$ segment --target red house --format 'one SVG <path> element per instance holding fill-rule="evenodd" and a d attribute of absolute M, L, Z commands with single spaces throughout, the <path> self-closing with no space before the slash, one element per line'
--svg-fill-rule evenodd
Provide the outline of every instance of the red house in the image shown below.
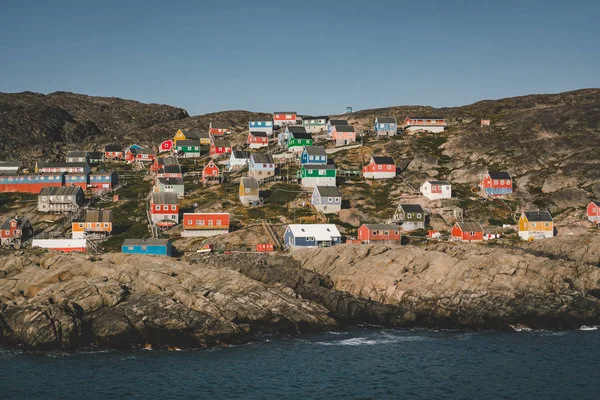
<path fill-rule="evenodd" d="M 592 201 L 587 207 L 587 216 L 589 221 L 596 225 L 600 225 L 600 202 Z"/>
<path fill-rule="evenodd" d="M 184 213 L 183 218 L 183 229 L 182 236 L 211 236 L 229 233 L 230 219 L 229 213 Z"/>
<path fill-rule="evenodd" d="M 452 229 L 451 234 L 451 240 L 458 241 L 468 242 L 479 241 L 483 241 L 484 233 L 482 226 L 476 222 L 456 222 Z"/>
<path fill-rule="evenodd" d="M 169 139 L 160 144 L 160 152 L 164 152 L 171 151 L 174 143 L 173 144 L 173 140 Z"/>
<path fill-rule="evenodd" d="M 210 125 L 209 130 L 209 134 L 213 136 L 222 136 L 231 134 L 231 131 L 227 124 L 222 123 L 218 122 L 211 122 Z"/>
<path fill-rule="evenodd" d="M 224 154 L 230 154 L 232 152 L 232 148 L 230 142 L 225 140 L 214 140 L 211 142 L 210 149 L 210 155 L 212 156 L 216 156 Z"/>
<path fill-rule="evenodd" d="M 276 112 L 273 114 L 273 118 L 274 126 L 295 125 L 297 124 L 297 113 L 295 112 L 291 112 L 287 111 L 289 112 Z"/>
<path fill-rule="evenodd" d="M 0 228 L 1 230 L 0 237 L 0 241 L 2 245 L 13 240 L 25 240 L 33 236 L 33 229 L 31 223 L 27 219 L 23 218 L 13 218 L 5 221 Z"/>
<path fill-rule="evenodd" d="M 203 169 L 202 174 L 202 179 L 204 184 L 206 184 L 209 180 L 214 181 L 218 181 L 219 175 L 219 169 L 212 159 Z"/>
<path fill-rule="evenodd" d="M 513 193 L 513 182 L 511 177 L 508 172 L 494 172 L 488 171 L 480 184 L 482 190 L 484 195 L 493 196 L 501 196 Z"/>
<path fill-rule="evenodd" d="M 363 177 L 370 179 L 385 179 L 394 178 L 396 175 L 396 165 L 394 159 L 391 157 L 382 157 L 372 156 L 369 164 L 363 167 Z"/>
<path fill-rule="evenodd" d="M 248 134 L 247 143 L 248 144 L 250 148 L 258 148 L 268 146 L 269 140 L 266 132 L 252 131 Z"/>
<path fill-rule="evenodd" d="M 125 157 L 124 156 L 123 150 L 121 146 L 114 144 L 110 144 L 105 146 L 105 149 L 104 156 L 106 160 L 121 160 Z"/>
<path fill-rule="evenodd" d="M 394 224 L 363 224 L 358 230 L 358 240 L 362 243 L 368 244 L 369 243 L 376 243 L 395 244 L 400 243 L 401 239 L 400 230 L 399 226 Z"/>
<path fill-rule="evenodd" d="M 147 162 L 153 162 L 156 157 L 154 150 L 134 147 L 129 147 L 125 152 L 125 158 L 128 163 L 132 163 L 136 161 Z"/>
<path fill-rule="evenodd" d="M 150 204 L 150 211 L 152 222 L 158 226 L 171 226 L 179 223 L 179 207 L 177 194 L 170 192 L 162 192 L 156 193 L 152 193 Z"/>

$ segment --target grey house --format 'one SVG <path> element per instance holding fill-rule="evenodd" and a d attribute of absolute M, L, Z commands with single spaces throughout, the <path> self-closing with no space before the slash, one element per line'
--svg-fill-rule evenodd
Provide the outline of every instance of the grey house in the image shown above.
<path fill-rule="evenodd" d="M 318 210 L 324 213 L 336 213 L 340 211 L 342 202 L 342 197 L 341 193 L 337 187 L 333 186 L 316 186 L 313 191 L 311 199 L 311 204 Z"/>
<path fill-rule="evenodd" d="M 425 227 L 425 219 L 426 215 L 425 212 L 421 206 L 417 204 L 400 204 L 394 215 L 394 219 L 397 221 L 402 222 L 402 229 L 409 231 L 409 230 L 424 229 Z"/>
<path fill-rule="evenodd" d="M 89 163 L 89 156 L 87 151 L 69 151 L 67 154 L 66 158 L 66 162 L 69 163 Z"/>
<path fill-rule="evenodd" d="M 72 212 L 77 211 L 80 207 L 84 205 L 85 199 L 85 195 L 82 189 L 77 186 L 56 186 L 54 187 L 43 187 L 38 196 L 38 211 L 43 212 Z"/>

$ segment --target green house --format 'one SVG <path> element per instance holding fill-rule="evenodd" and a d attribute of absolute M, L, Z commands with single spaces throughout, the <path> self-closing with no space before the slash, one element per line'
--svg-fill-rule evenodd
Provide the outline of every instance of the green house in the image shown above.
<path fill-rule="evenodd" d="M 303 165 L 296 175 L 301 181 L 302 186 L 306 187 L 325 186 L 336 186 L 336 169 L 334 165 L 330 164 L 326 165 Z"/>
<path fill-rule="evenodd" d="M 297 147 L 293 150 L 301 151 L 306 146 L 312 146 L 313 142 L 312 136 L 307 133 L 291 133 L 288 143 L 288 149 L 293 149 L 291 148 Z"/>
<path fill-rule="evenodd" d="M 200 139 L 192 139 L 190 140 L 177 140 L 175 147 L 175 151 L 180 154 L 187 158 L 194 157 L 200 157 L 200 153 L 201 149 L 200 144 Z"/>

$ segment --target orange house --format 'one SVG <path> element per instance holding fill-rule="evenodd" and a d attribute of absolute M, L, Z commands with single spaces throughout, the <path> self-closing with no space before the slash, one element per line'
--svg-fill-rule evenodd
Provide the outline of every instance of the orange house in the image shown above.
<path fill-rule="evenodd" d="M 478 241 L 483 241 L 484 233 L 482 226 L 476 222 L 456 222 L 452 229 L 451 234 L 451 239 L 457 241 L 469 242 Z"/>
<path fill-rule="evenodd" d="M 216 181 L 218 182 L 219 176 L 219 169 L 212 159 L 203 169 L 202 174 L 202 180 L 205 185 L 209 180 Z"/>
<path fill-rule="evenodd" d="M 182 236 L 213 236 L 228 233 L 230 225 L 230 218 L 229 213 L 183 213 L 183 229 Z"/>
<path fill-rule="evenodd" d="M 358 240 L 362 243 L 368 244 L 369 243 L 385 243 L 389 244 L 400 243 L 401 239 L 400 230 L 399 226 L 394 224 L 363 224 L 358 230 Z"/>
<path fill-rule="evenodd" d="M 90 235 L 107 236 L 111 234 L 113 228 L 112 221 L 113 221 L 112 210 L 87 210 L 86 214 L 85 221 L 77 222 L 72 222 L 72 239 L 83 239 Z"/>

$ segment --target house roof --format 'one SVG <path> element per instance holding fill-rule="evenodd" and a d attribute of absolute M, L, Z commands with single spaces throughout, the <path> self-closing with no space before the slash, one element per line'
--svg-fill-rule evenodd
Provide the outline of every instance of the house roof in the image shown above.
<path fill-rule="evenodd" d="M 385 123 L 383 124 L 390 123 L 388 124 L 396 123 L 396 117 L 382 116 L 381 117 L 377 117 L 377 123 Z"/>
<path fill-rule="evenodd" d="M 341 237 L 340 233 L 335 224 L 291 224 L 286 228 L 290 230 L 294 237 L 314 237 L 318 241 L 326 241 L 331 240 L 332 237 Z"/>
<path fill-rule="evenodd" d="M 370 230 L 399 230 L 399 226 L 398 226 L 394 224 L 362 224 L 365 226 Z"/>
<path fill-rule="evenodd" d="M 549 212 L 547 211 L 543 211 L 538 210 L 534 211 L 524 211 L 524 213 L 526 217 L 529 222 L 552 222 L 553 220 Z"/>
<path fill-rule="evenodd" d="M 214 147 L 230 148 L 231 146 L 230 142 L 226 140 L 215 140 L 213 141 Z"/>
<path fill-rule="evenodd" d="M 42 188 L 39 194 L 41 196 L 71 196 L 76 195 L 83 190 L 78 186 L 59 186 L 49 187 L 47 186 Z"/>
<path fill-rule="evenodd" d="M 154 192 L 156 193 L 152 193 L 152 203 L 155 204 L 178 204 L 178 198 L 176 193 L 168 192 L 162 192 L 158 193 Z"/>
<path fill-rule="evenodd" d="M 341 193 L 337 187 L 333 186 L 316 186 L 314 190 L 318 192 L 321 197 L 342 197 Z"/>
<path fill-rule="evenodd" d="M 424 213 L 424 211 L 421 205 L 415 204 L 400 204 L 399 207 L 401 209 L 405 212 L 414 213 Z"/>
<path fill-rule="evenodd" d="M 287 129 L 287 131 L 293 134 L 298 133 L 306 134 L 307 132 L 305 127 L 303 126 L 288 126 Z"/>
<path fill-rule="evenodd" d="M 329 120 L 330 125 L 335 126 L 344 125 L 348 125 L 348 121 L 346 120 Z"/>
<path fill-rule="evenodd" d="M 593 201 L 589 204 L 594 204 L 595 206 L 600 207 L 600 202 L 598 201 Z"/>
<path fill-rule="evenodd" d="M 328 170 L 335 169 L 335 165 L 331 164 L 324 165 L 314 164 L 306 164 L 302 165 L 302 168 L 306 170 L 313 170 L 326 169 Z"/>
<path fill-rule="evenodd" d="M 98 159 L 102 158 L 103 154 L 103 152 L 99 151 L 89 151 L 88 154 L 89 158 L 92 159 Z"/>
<path fill-rule="evenodd" d="M 20 167 L 21 163 L 18 161 L 0 161 L 0 166 L 5 167 Z"/>
<path fill-rule="evenodd" d="M 443 120 L 446 118 L 434 117 L 408 117 L 408 119 L 425 120 Z"/>
<path fill-rule="evenodd" d="M 113 214 L 112 210 L 86 210 L 85 222 L 112 222 L 113 220 Z"/>
<path fill-rule="evenodd" d="M 154 246 L 164 246 L 168 244 L 169 243 L 169 239 L 159 239 L 150 238 L 146 239 L 125 239 L 122 245 L 125 246 L 137 246 L 141 245 Z"/>
<path fill-rule="evenodd" d="M 210 133 L 206 131 L 200 131 L 195 134 L 197 135 L 199 139 L 210 139 Z"/>
<path fill-rule="evenodd" d="M 280 112 L 275 112 L 272 114 L 291 114 L 295 115 L 298 113 L 294 111 L 278 111 Z"/>
<path fill-rule="evenodd" d="M 375 164 L 379 164 L 386 165 L 394 164 L 395 166 L 395 162 L 393 158 L 394 157 L 384 156 L 373 156 L 372 158 Z"/>
<path fill-rule="evenodd" d="M 166 165 L 162 167 L 162 173 L 167 173 L 171 174 L 176 173 L 181 173 L 181 166 L 177 165 Z"/>
<path fill-rule="evenodd" d="M 326 152 L 324 147 L 322 146 L 304 146 L 304 148 L 309 156 L 326 156 Z"/>
<path fill-rule="evenodd" d="M 463 232 L 483 232 L 483 228 L 480 223 L 476 222 L 458 222 L 456 223 Z"/>
<path fill-rule="evenodd" d="M 200 142 L 199 139 L 186 139 L 184 140 L 178 140 L 177 142 L 177 146 L 194 146 L 198 147 L 200 146 Z"/>
<path fill-rule="evenodd" d="M 44 162 L 40 163 L 39 168 L 56 168 L 77 167 L 84 167 L 89 165 L 85 162 L 73 162 L 69 163 L 65 162 L 49 162 L 43 163 Z"/>
<path fill-rule="evenodd" d="M 75 157 L 79 158 L 81 157 L 85 157 L 89 154 L 88 153 L 87 151 L 68 151 L 67 153 L 67 157 Z"/>
<path fill-rule="evenodd" d="M 158 180 L 161 184 L 166 185 L 184 185 L 184 183 L 183 178 L 174 178 L 170 177 L 172 178 L 158 178 Z"/>
<path fill-rule="evenodd" d="M 509 173 L 507 172 L 493 172 L 489 171 L 488 174 L 492 180 L 510 180 L 512 179 Z"/>
<path fill-rule="evenodd" d="M 232 156 L 233 156 L 238 159 L 249 159 L 250 157 L 250 152 L 247 151 L 235 150 L 233 151 L 232 152 Z"/>
<path fill-rule="evenodd" d="M 132 152 L 131 153 L 135 155 L 140 154 L 155 154 L 154 150 L 146 148 L 131 147 L 128 149 Z"/>
<path fill-rule="evenodd" d="M 263 153 L 252 153 L 251 158 L 252 159 L 254 163 L 259 163 L 266 164 L 264 163 L 274 164 L 274 159 L 272 155 L 271 154 Z"/>
<path fill-rule="evenodd" d="M 267 133 L 263 131 L 251 131 L 250 134 L 251 135 L 258 137 L 268 137 Z"/>
<path fill-rule="evenodd" d="M 355 132 L 355 130 L 353 126 L 351 125 L 339 125 L 335 126 L 336 131 L 341 132 Z"/>
<path fill-rule="evenodd" d="M 316 120 L 323 120 L 327 121 L 328 119 L 328 117 L 326 116 L 318 116 L 314 117 L 305 117 L 304 116 L 303 121 Z"/>
<path fill-rule="evenodd" d="M 313 138 L 312 137 L 309 133 L 303 132 L 291 132 L 291 137 L 293 137 L 295 139 L 304 139 L 308 140 Z"/>
<path fill-rule="evenodd" d="M 159 165 L 166 166 L 174 166 L 172 165 L 178 166 L 179 164 L 177 158 L 173 157 L 159 157 L 158 159 L 157 157 L 157 162 Z"/>
<path fill-rule="evenodd" d="M 428 182 L 433 185 L 450 185 L 450 183 L 446 181 L 439 181 L 433 180 L 429 180 L 425 182 Z"/>
<path fill-rule="evenodd" d="M 257 179 L 253 177 L 242 177 L 242 179 L 241 181 L 244 187 L 247 188 L 253 188 L 257 189 L 259 188 L 259 184 Z"/>
<path fill-rule="evenodd" d="M 109 144 L 105 146 L 105 151 L 112 152 L 122 152 L 123 150 L 121 146 L 116 144 Z"/>
<path fill-rule="evenodd" d="M 18 218 L 14 217 L 16 218 L 9 218 L 5 220 L 0 228 L 0 229 L 5 230 L 9 230 L 10 228 L 10 223 L 13 219 L 14 220 L 17 222 L 17 227 L 22 227 L 27 220 L 22 218 Z"/>
<path fill-rule="evenodd" d="M 187 139 L 191 140 L 200 138 L 198 133 L 194 131 L 186 130 L 181 130 L 181 131 L 186 138 Z"/>
<path fill-rule="evenodd" d="M 211 122 L 211 125 L 210 125 L 212 129 L 229 129 L 229 127 L 227 124 L 219 122 Z"/>

